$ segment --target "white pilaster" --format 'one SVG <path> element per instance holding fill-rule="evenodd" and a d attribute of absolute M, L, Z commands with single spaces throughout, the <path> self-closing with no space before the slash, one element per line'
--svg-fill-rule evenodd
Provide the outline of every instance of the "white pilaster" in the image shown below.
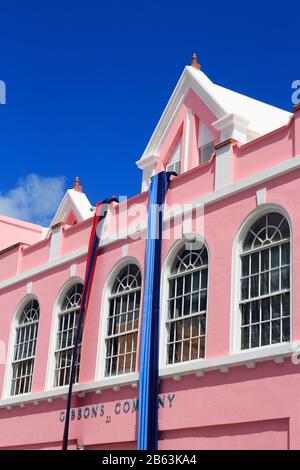
<path fill-rule="evenodd" d="M 215 177 L 215 190 L 222 188 L 232 183 L 232 144 L 233 143 L 229 142 L 218 148 L 218 145 L 216 148 L 216 156 Z"/>
<path fill-rule="evenodd" d="M 191 123 L 192 111 L 192 110 L 189 108 L 187 112 L 186 119 L 185 139 L 185 150 L 184 154 L 183 171 L 185 172 L 188 170 L 189 166 L 190 145 Z"/>

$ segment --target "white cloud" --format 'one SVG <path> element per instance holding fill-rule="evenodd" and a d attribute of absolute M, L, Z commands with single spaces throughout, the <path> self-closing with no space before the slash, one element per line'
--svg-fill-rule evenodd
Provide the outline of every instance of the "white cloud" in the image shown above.
<path fill-rule="evenodd" d="M 48 226 L 52 219 L 64 194 L 66 181 L 65 177 L 43 177 L 33 173 L 19 180 L 16 187 L 4 193 L 0 192 L 0 214 L 20 219 L 39 224 L 44 226 Z"/>

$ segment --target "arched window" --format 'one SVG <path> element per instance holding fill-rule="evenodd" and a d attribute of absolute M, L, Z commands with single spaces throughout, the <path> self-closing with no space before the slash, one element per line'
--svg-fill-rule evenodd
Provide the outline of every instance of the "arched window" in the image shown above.
<path fill-rule="evenodd" d="M 33 299 L 28 302 L 22 311 L 16 329 L 16 338 L 14 348 L 12 367 L 12 374 L 11 395 L 16 395 L 29 392 L 31 391 L 35 357 L 39 318 L 39 305 L 37 300 Z"/>
<path fill-rule="evenodd" d="M 126 373 L 134 372 L 136 368 L 136 362 L 138 338 L 138 332 L 141 294 L 141 274 L 139 268 L 134 264 L 129 264 L 120 271 L 113 285 L 109 300 L 109 313 L 107 321 L 106 334 L 105 376 L 111 376 Z"/>
<path fill-rule="evenodd" d="M 58 313 L 58 326 L 55 356 L 55 372 L 54 385 L 57 387 L 67 385 L 69 384 L 72 358 L 72 353 L 75 340 L 78 321 L 79 310 L 82 293 L 82 284 L 78 283 L 73 286 L 67 293 L 62 302 L 61 307 Z M 75 367 L 75 384 L 79 379 L 80 360 L 81 350 L 81 342 L 82 338 L 80 338 L 78 346 L 77 357 L 77 361 Z"/>
<path fill-rule="evenodd" d="M 290 340 L 290 231 L 289 224 L 285 217 L 279 213 L 271 212 L 259 218 L 249 230 L 244 240 L 241 258 L 241 294 L 240 298 L 241 332 L 241 349 L 248 349 L 282 342 Z"/>
<path fill-rule="evenodd" d="M 168 302 L 167 329 L 167 363 L 171 364 L 205 357 L 206 329 L 207 297 L 208 275 L 208 253 L 204 244 L 200 250 L 192 250 L 182 249 L 177 255 L 172 267 L 168 281 L 169 285 Z"/>

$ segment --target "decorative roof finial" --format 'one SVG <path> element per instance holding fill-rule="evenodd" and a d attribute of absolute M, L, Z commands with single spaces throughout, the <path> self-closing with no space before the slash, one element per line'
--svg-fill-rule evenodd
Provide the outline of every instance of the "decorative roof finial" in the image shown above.
<path fill-rule="evenodd" d="M 74 184 L 73 189 L 78 192 L 82 192 L 82 186 L 80 184 L 79 178 L 77 175 L 74 181 Z"/>
<path fill-rule="evenodd" d="M 199 64 L 198 64 L 197 60 L 197 56 L 195 52 L 194 52 L 192 56 L 191 66 L 196 69 L 199 70 L 201 69 L 201 65 Z"/>

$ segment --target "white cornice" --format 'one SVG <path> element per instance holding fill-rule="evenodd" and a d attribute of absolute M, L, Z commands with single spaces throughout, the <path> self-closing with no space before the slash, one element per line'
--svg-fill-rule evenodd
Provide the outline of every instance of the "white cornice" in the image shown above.
<path fill-rule="evenodd" d="M 157 154 L 150 154 L 152 155 L 148 155 L 147 158 L 142 159 L 136 162 L 137 166 L 141 169 L 144 169 L 148 167 L 152 166 L 156 163 L 159 158 L 159 155 Z"/>
<path fill-rule="evenodd" d="M 232 125 L 239 128 L 245 130 L 247 129 L 249 124 L 249 120 L 248 120 L 243 117 L 236 114 L 226 114 L 225 116 L 218 120 L 213 123 L 212 122 L 212 126 L 221 131 Z"/>

